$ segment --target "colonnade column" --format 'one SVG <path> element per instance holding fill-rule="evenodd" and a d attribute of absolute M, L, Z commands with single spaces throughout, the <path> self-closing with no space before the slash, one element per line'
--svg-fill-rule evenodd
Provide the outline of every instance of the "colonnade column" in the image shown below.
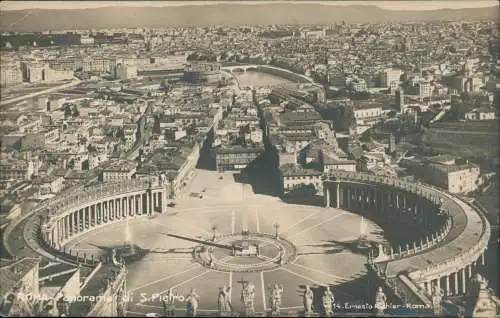
<path fill-rule="evenodd" d="M 61 238 L 62 235 L 61 230 L 61 223 L 59 220 L 57 223 L 56 232 L 55 230 L 56 236 L 56 245 L 59 250 Z"/>
<path fill-rule="evenodd" d="M 135 200 L 133 195 L 129 197 L 129 202 L 131 203 L 130 212 L 130 216 L 134 217 L 135 215 Z"/>
<path fill-rule="evenodd" d="M 64 225 L 63 223 L 64 229 L 64 239 L 67 239 L 68 238 L 69 230 L 69 225 L 70 221 L 69 219 L 69 215 L 66 215 L 64 218 Z"/>
<path fill-rule="evenodd" d="M 142 215 L 142 195 L 140 194 L 136 196 L 137 206 L 137 213 L 138 215 Z"/>
<path fill-rule="evenodd" d="M 125 198 L 126 207 L 125 212 L 126 213 L 124 213 L 127 218 L 129 217 L 131 213 L 131 208 L 130 199 L 127 195 Z"/>
<path fill-rule="evenodd" d="M 60 220 L 57 221 L 57 226 L 56 230 L 57 234 L 57 245 L 59 248 L 59 244 L 61 240 L 62 234 L 62 224 L 61 226 L 62 221 Z"/>
<path fill-rule="evenodd" d="M 87 207 L 86 209 L 85 222 L 85 226 L 86 228 L 90 228 L 91 218 L 91 207 Z"/>
<path fill-rule="evenodd" d="M 87 207 L 84 207 L 82 210 L 82 218 L 81 222 L 82 226 L 82 231 L 84 231 L 86 227 L 86 221 L 87 219 L 86 215 L 87 211 Z"/>
<path fill-rule="evenodd" d="M 105 202 L 101 202 L 100 205 L 100 223 L 103 224 L 105 223 Z"/>
<path fill-rule="evenodd" d="M 159 200 L 159 194 L 157 191 L 155 194 L 154 192 L 153 200 L 154 206 L 153 204 L 154 210 L 158 207 L 159 202 L 158 198 Z"/>
<path fill-rule="evenodd" d="M 92 204 L 89 208 L 88 226 L 88 228 L 92 228 L 93 226 L 94 218 L 94 214 L 95 206 L 93 205 Z"/>
<path fill-rule="evenodd" d="M 110 222 L 112 220 L 111 217 L 111 213 L 113 206 L 113 205 L 112 201 L 108 200 L 107 203 L 107 211 L 106 209 L 107 217 L 107 222 Z"/>
<path fill-rule="evenodd" d="M 325 207 L 330 207 L 330 189 L 327 187 L 325 187 Z"/>
<path fill-rule="evenodd" d="M 338 182 L 336 188 L 337 193 L 336 194 L 336 208 L 340 208 L 340 182 Z"/>
<path fill-rule="evenodd" d="M 161 193 L 162 195 L 162 200 L 161 205 L 162 205 L 161 209 L 162 213 L 167 213 L 167 209 L 168 207 L 167 203 L 168 201 L 167 190 L 164 188 Z"/>
<path fill-rule="evenodd" d="M 446 276 L 445 277 L 445 295 L 449 295 L 451 294 L 450 287 L 450 277 L 451 279 L 450 275 Z"/>
<path fill-rule="evenodd" d="M 98 203 L 96 204 L 97 212 L 97 218 L 96 225 L 100 225 L 102 222 L 102 203 Z"/>
<path fill-rule="evenodd" d="M 108 201 L 104 201 L 106 202 L 103 202 L 103 222 L 107 223 L 109 219 L 108 213 L 109 205 Z"/>
<path fill-rule="evenodd" d="M 134 216 L 137 216 L 139 213 L 139 209 L 138 204 L 137 195 L 134 195 L 132 196 L 133 200 L 134 212 Z"/>
<path fill-rule="evenodd" d="M 58 239 L 57 222 L 56 225 L 53 227 L 52 232 L 52 246 L 58 248 Z"/>
<path fill-rule="evenodd" d="M 100 202 L 102 203 L 99 203 L 99 216 L 100 222 L 98 223 L 103 224 L 104 222 L 104 202 Z"/>
<path fill-rule="evenodd" d="M 142 205 L 141 195 L 135 195 L 136 207 L 136 214 L 138 215 L 142 215 L 142 207 L 141 203 Z"/>
<path fill-rule="evenodd" d="M 348 210 L 351 208 L 351 199 L 352 199 L 351 197 L 352 195 L 350 186 L 347 185 L 346 187 L 347 189 L 347 205 L 346 203 Z"/>
<path fill-rule="evenodd" d="M 56 241 L 59 246 L 60 238 L 62 236 L 61 221 L 62 220 L 58 220 L 57 219 L 56 224 L 57 240 L 58 241 Z"/>
<path fill-rule="evenodd" d="M 81 209 L 78 209 L 76 213 L 76 233 L 79 233 L 80 231 L 80 215 Z"/>
<path fill-rule="evenodd" d="M 73 212 L 67 215 L 67 229 L 66 234 L 67 232 L 67 238 L 71 237 L 72 233 L 73 235 L 73 229 L 72 231 L 73 225 Z"/>
<path fill-rule="evenodd" d="M 454 291 L 455 295 L 456 295 L 460 294 L 459 290 L 458 277 L 459 273 L 458 271 L 454 273 Z"/>
<path fill-rule="evenodd" d="M 122 216 L 126 217 L 124 218 L 128 217 L 128 199 L 125 197 L 126 198 L 122 198 L 123 202 L 123 207 Z"/>
<path fill-rule="evenodd" d="M 65 218 L 62 218 L 60 222 L 61 240 L 59 241 L 63 241 L 65 236 Z"/>
<path fill-rule="evenodd" d="M 63 238 L 67 239 L 69 236 L 70 227 L 70 223 L 71 219 L 70 218 L 70 214 L 69 214 L 64 217 L 65 221 L 64 223 L 65 231 L 65 237 Z"/>
<path fill-rule="evenodd" d="M 115 200 L 116 207 L 115 216 L 116 218 L 121 219 L 122 217 L 122 212 L 123 208 L 122 206 L 122 202 L 121 198 L 119 198 Z"/>
<path fill-rule="evenodd" d="M 76 211 L 72 213 L 72 220 L 71 233 L 72 235 L 77 233 L 78 232 L 77 223 L 77 219 L 79 212 L 79 210 L 76 210 Z"/>
<path fill-rule="evenodd" d="M 128 196 L 126 200 L 128 204 L 128 209 L 126 215 L 129 217 L 134 217 L 137 213 L 137 209 L 136 204 L 135 195 L 130 195 L 132 196 Z"/>
<path fill-rule="evenodd" d="M 147 193 L 147 202 L 148 212 L 147 210 L 148 215 L 152 215 L 153 213 L 153 195 L 152 191 L 149 189 Z"/>
<path fill-rule="evenodd" d="M 466 271 L 464 267 L 462 270 L 461 268 L 462 276 L 462 293 L 465 294 L 466 292 Z"/>
<path fill-rule="evenodd" d="M 134 195 L 134 200 L 136 208 L 135 214 L 137 215 L 141 215 L 140 208 L 140 196 L 138 195 Z"/>
<path fill-rule="evenodd" d="M 54 244 L 53 237 L 53 233 L 52 229 L 51 229 L 47 231 L 46 235 L 47 237 L 47 241 L 48 241 L 50 246 L 53 246 Z"/>

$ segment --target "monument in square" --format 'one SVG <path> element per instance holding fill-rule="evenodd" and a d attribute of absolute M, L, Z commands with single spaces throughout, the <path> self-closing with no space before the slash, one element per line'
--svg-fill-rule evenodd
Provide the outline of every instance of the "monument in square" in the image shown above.
<path fill-rule="evenodd" d="M 251 282 L 246 281 L 242 281 L 243 286 L 242 287 L 241 296 L 241 300 L 243 308 L 243 312 L 246 317 L 250 317 L 254 315 L 255 313 L 254 303 L 255 295 L 255 285 Z"/>
<path fill-rule="evenodd" d="M 384 292 L 383 291 L 382 287 L 378 287 L 377 292 L 375 298 L 375 306 L 376 316 L 383 316 L 384 314 L 384 312 L 387 306 L 387 298 Z"/>
<path fill-rule="evenodd" d="M 283 290 L 284 292 L 283 286 L 281 286 L 277 283 L 275 283 L 272 288 L 270 297 L 271 313 L 272 316 L 279 316 L 281 307 L 282 298 Z"/>
<path fill-rule="evenodd" d="M 247 228 L 244 228 L 241 234 L 243 239 L 239 242 L 233 245 L 237 248 L 233 248 L 234 256 L 258 256 L 258 245 L 256 244 L 252 244 L 249 238 L 250 234 Z"/>
<path fill-rule="evenodd" d="M 231 293 L 231 286 L 223 286 L 223 287 L 219 289 L 218 302 L 218 306 L 219 316 L 231 316 L 232 314 Z"/>
<path fill-rule="evenodd" d="M 198 307 L 200 299 L 200 297 L 197 292 L 195 288 L 192 288 L 188 296 L 186 298 L 186 316 L 189 317 L 196 317 L 198 312 Z"/>
<path fill-rule="evenodd" d="M 313 308 L 314 294 L 309 285 L 306 285 L 306 289 L 303 296 L 304 314 L 305 317 L 310 317 L 313 312 Z"/>
<path fill-rule="evenodd" d="M 192 237 L 171 233 L 163 233 L 165 236 L 201 244 L 193 248 L 192 255 L 195 261 L 208 268 L 229 272 L 255 272 L 273 269 L 280 267 L 294 258 L 296 254 L 296 249 L 293 243 L 292 243 L 284 237 L 280 237 L 276 234 L 266 233 L 251 233 L 244 222 L 242 231 L 239 233 L 233 233 L 229 234 L 219 233 L 216 237 L 215 232 L 216 225 L 212 225 L 212 232 L 210 236 L 206 238 Z M 247 258 L 244 260 L 237 260 L 237 258 Z"/>
<path fill-rule="evenodd" d="M 335 298 L 329 286 L 326 286 L 325 289 L 324 293 L 322 297 L 322 301 L 324 314 L 327 317 L 332 317 L 333 315 L 333 309 Z"/>

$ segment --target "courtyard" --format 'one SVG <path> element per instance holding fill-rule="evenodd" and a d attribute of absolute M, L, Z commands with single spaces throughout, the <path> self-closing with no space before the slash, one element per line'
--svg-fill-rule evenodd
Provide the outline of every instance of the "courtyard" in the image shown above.
<path fill-rule="evenodd" d="M 175 207 L 170 208 L 168 213 L 134 219 L 124 223 L 113 224 L 91 232 L 68 243 L 67 248 L 96 257 L 110 254 L 112 249 L 128 243 L 140 248 L 144 253 L 139 260 L 127 264 L 128 273 L 127 282 L 128 298 L 127 309 L 131 315 L 144 315 L 148 313 L 164 314 L 160 296 L 171 290 L 176 294 L 186 296 L 194 287 L 200 297 L 199 314 L 217 312 L 217 299 L 219 287 L 231 286 L 232 305 L 234 313 L 242 311 L 240 296 L 243 281 L 252 282 L 255 286 L 255 312 L 262 313 L 270 311 L 269 298 L 271 287 L 276 282 L 284 287 L 281 308 L 282 314 L 300 312 L 302 308 L 302 296 L 306 285 L 310 285 L 315 294 L 316 309 L 320 307 L 320 294 L 325 286 L 331 286 L 337 303 L 364 304 L 368 301 L 365 263 L 367 257 L 355 248 L 361 229 L 361 216 L 338 209 L 286 203 L 275 197 L 255 194 L 250 185 L 236 182 L 233 174 L 202 170 L 196 170 L 183 192 L 177 199 Z M 202 264 L 193 257 L 193 251 L 200 243 L 169 236 L 173 234 L 195 240 L 230 243 L 232 237 L 240 235 L 243 231 L 247 231 L 262 241 L 261 257 L 249 256 L 235 256 L 223 248 L 215 248 L 214 256 L 222 267 L 211 268 Z M 293 256 L 275 266 L 265 267 L 258 264 L 277 258 L 278 250 L 293 244 Z M 364 224 L 367 240 L 383 242 L 382 231 L 377 225 L 365 219 Z M 184 314 L 186 305 L 180 301 L 175 305 L 179 315 Z M 285 243 L 275 245 L 272 239 L 277 231 Z M 239 271 L 240 266 L 254 265 L 255 270 Z"/>

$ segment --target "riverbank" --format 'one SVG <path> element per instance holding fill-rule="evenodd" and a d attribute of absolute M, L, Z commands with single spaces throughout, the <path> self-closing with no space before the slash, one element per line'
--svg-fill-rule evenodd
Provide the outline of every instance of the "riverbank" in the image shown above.
<path fill-rule="evenodd" d="M 46 94 L 53 93 L 57 91 L 75 86 L 81 83 L 81 80 L 75 78 L 72 82 L 60 85 L 46 89 L 35 92 L 17 97 L 5 100 L 0 100 L 0 107 L 4 107 L 8 106 L 17 102 L 20 102 L 27 99 Z"/>

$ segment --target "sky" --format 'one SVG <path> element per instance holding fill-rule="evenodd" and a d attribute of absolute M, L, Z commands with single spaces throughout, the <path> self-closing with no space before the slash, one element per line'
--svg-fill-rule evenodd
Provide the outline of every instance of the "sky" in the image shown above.
<path fill-rule="evenodd" d="M 135 7 L 163 7 L 168 6 L 191 5 L 229 3 L 256 4 L 273 2 L 284 3 L 288 1 L 16 1 L 4 0 L 0 2 L 0 11 L 34 9 L 80 9 L 106 7 L 120 6 Z M 328 5 L 373 5 L 390 10 L 427 10 L 448 9 L 477 8 L 494 6 L 498 6 L 498 1 L 494 0 L 471 0 L 423 1 L 325 1 L 305 0 L 303 1 L 293 1 L 293 3 L 318 3 Z"/>

